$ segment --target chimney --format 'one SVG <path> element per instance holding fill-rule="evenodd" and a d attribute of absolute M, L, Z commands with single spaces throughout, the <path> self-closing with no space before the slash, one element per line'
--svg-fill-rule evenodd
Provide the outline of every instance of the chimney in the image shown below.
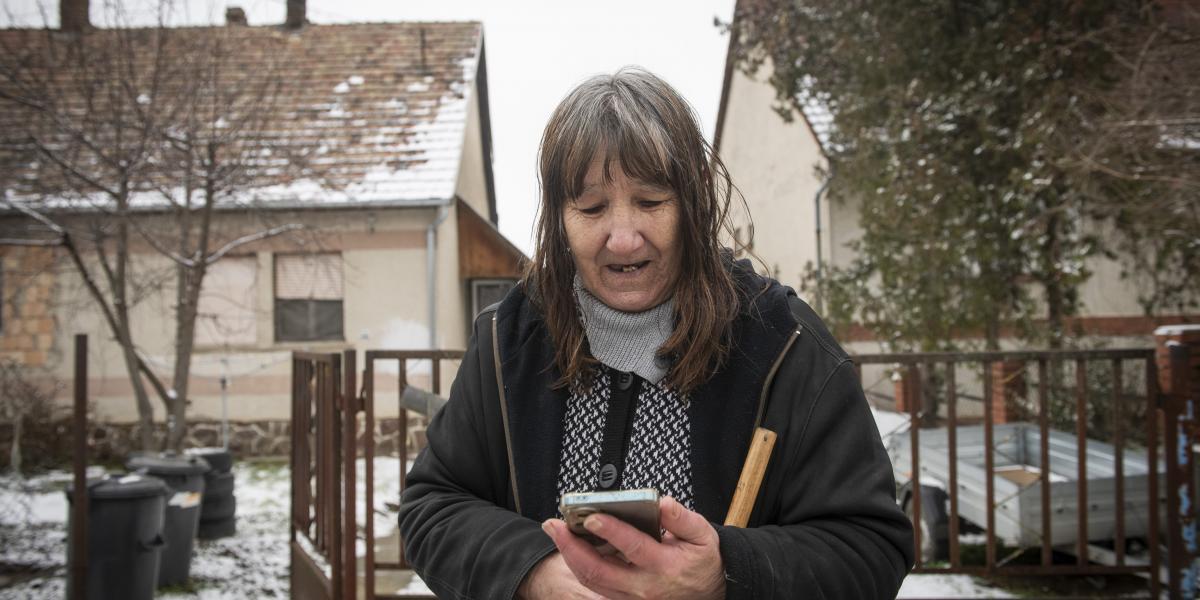
<path fill-rule="evenodd" d="M 90 27 L 89 14 L 89 0 L 60 0 L 60 26 L 61 30 L 69 32 L 79 32 Z"/>
<path fill-rule="evenodd" d="M 226 9 L 225 20 L 227 26 L 248 26 L 247 16 L 241 7 L 231 6 Z"/>
<path fill-rule="evenodd" d="M 285 27 L 291 29 L 298 29 L 306 23 L 306 0 L 286 0 L 287 14 L 286 13 Z"/>

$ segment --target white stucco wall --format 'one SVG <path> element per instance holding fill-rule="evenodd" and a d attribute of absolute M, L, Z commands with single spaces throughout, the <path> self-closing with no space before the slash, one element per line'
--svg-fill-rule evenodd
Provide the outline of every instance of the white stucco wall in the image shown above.
<path fill-rule="evenodd" d="M 198 347 L 193 357 L 189 417 L 195 420 L 217 419 L 221 414 L 220 377 L 228 375 L 228 417 L 233 420 L 287 419 L 290 415 L 290 352 L 296 350 L 331 352 L 352 348 L 359 350 L 359 371 L 363 366 L 363 349 L 425 349 L 429 342 L 425 233 L 437 209 L 412 209 L 310 211 L 276 216 L 282 221 L 303 223 L 311 228 L 302 234 L 247 246 L 247 254 L 255 258 L 258 268 L 249 286 L 255 286 L 256 338 L 252 344 Z M 89 334 L 89 388 L 94 404 L 93 419 L 126 423 L 136 419 L 136 409 L 121 354 L 98 310 L 84 293 L 73 267 L 65 261 L 59 265 L 57 292 L 53 301 L 56 324 L 51 371 L 60 381 L 71 381 L 72 336 L 77 333 Z M 275 342 L 273 272 L 275 252 L 298 252 L 305 249 L 340 253 L 343 261 L 343 341 Z M 437 248 L 438 334 L 441 349 L 463 349 L 467 345 L 463 312 L 465 288 L 458 279 L 457 246 L 454 205 L 439 229 Z M 174 350 L 174 277 L 166 277 L 159 288 L 148 294 L 133 308 L 134 335 L 146 360 L 165 376 L 169 374 Z M 376 386 L 382 397 L 396 389 L 395 367 L 385 368 Z M 143 248 L 135 256 L 138 263 L 149 263 L 169 274 L 170 264 Z M 384 417 L 395 415 L 397 404 L 391 395 L 377 403 L 377 415 Z M 410 365 L 412 379 L 428 387 L 429 366 Z M 231 231 L 247 223 L 233 215 L 223 215 L 218 225 Z M 443 391 L 447 391 L 458 363 L 443 363 Z M 155 413 L 160 420 L 164 409 L 151 390 Z M 70 387 L 64 387 L 58 401 L 69 402 Z"/>
<path fill-rule="evenodd" d="M 768 271 L 783 283 L 798 289 L 805 265 L 817 260 L 815 195 L 822 182 L 814 170 L 825 163 L 817 142 L 804 120 L 796 118 L 787 123 L 770 108 L 774 100 L 774 90 L 765 79 L 770 67 L 766 64 L 754 78 L 735 70 L 732 76 L 718 151 L 734 182 L 748 204 L 753 222 L 753 252 L 762 259 Z M 746 233 L 749 222 L 741 211 L 735 211 L 735 226 Z M 828 223 L 828 207 L 824 208 L 821 221 Z"/>
<path fill-rule="evenodd" d="M 463 153 L 460 161 L 455 193 L 466 202 L 479 214 L 486 218 L 490 218 L 485 171 L 485 156 L 483 151 L 481 114 L 479 105 L 478 80 L 472 84 L 469 93 L 467 119 L 464 134 Z"/>

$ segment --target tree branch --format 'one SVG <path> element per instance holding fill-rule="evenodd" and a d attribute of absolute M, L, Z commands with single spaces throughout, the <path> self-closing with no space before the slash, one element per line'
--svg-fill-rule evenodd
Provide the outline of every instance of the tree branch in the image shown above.
<path fill-rule="evenodd" d="M 62 237 L 66 235 L 65 229 L 37 211 L 19 202 L 16 202 L 5 199 L 0 201 L 6 206 L 24 214 L 44 225 L 56 234 Z"/>
<path fill-rule="evenodd" d="M 57 246 L 62 245 L 62 240 L 48 240 L 0 238 L 0 245 L 23 246 Z"/>
<path fill-rule="evenodd" d="M 212 264 L 216 262 L 231 251 L 239 247 L 247 244 L 276 236 L 291 231 L 303 229 L 303 226 L 299 224 L 287 224 L 256 233 L 241 237 L 226 244 L 207 257 L 205 260 L 207 264 Z"/>

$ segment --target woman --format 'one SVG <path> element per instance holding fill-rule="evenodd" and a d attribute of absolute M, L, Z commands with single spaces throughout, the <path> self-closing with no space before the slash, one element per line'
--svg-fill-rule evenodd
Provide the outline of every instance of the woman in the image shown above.
<path fill-rule="evenodd" d="M 912 562 L 911 526 L 895 503 L 892 472 L 852 364 L 814 313 L 789 289 L 763 277 L 719 247 L 733 190 L 726 171 L 703 139 L 689 106 L 669 85 L 646 71 L 627 69 L 585 81 L 564 99 L 545 128 L 540 155 L 542 194 L 535 256 L 522 281 L 500 304 L 481 313 L 447 404 L 428 429 L 428 444 L 409 473 L 399 520 L 407 557 L 433 591 L 446 598 L 696 598 L 893 597 Z M 662 543 L 609 516 L 592 515 L 585 525 L 625 557 L 602 557 L 557 519 L 557 502 L 564 492 L 645 487 L 661 491 Z M 721 526 L 756 425 L 777 432 L 777 442 L 747 529 Z"/>

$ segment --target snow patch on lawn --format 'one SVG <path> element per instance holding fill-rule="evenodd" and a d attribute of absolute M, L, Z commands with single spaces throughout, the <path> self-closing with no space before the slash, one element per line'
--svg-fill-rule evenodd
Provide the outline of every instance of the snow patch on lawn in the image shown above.
<path fill-rule="evenodd" d="M 1009 598 L 1015 596 L 998 588 L 989 586 L 973 577 L 965 575 L 922 574 L 910 574 L 903 583 L 897 598 Z"/>

